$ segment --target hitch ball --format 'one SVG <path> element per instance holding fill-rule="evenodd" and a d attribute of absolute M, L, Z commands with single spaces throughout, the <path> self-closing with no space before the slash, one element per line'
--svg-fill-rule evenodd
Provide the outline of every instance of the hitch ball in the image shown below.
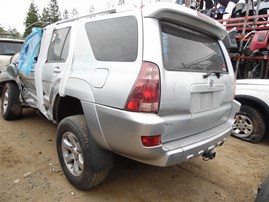
<path fill-rule="evenodd" d="M 202 154 L 202 157 L 205 162 L 206 161 L 214 159 L 216 156 L 216 152 L 212 150 L 209 151 L 205 152 Z"/>

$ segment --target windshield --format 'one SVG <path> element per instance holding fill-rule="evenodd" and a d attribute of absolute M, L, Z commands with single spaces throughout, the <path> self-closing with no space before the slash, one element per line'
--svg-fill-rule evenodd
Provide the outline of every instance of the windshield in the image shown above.
<path fill-rule="evenodd" d="M 220 71 L 224 73 L 228 71 L 227 70 L 223 55 L 217 40 L 211 37 L 199 32 L 180 26 L 171 23 L 163 22 L 161 23 L 162 35 L 162 41 L 163 55 L 164 65 L 167 70 L 178 71 L 195 71 L 197 72 Z"/>
<path fill-rule="evenodd" d="M 14 55 L 16 53 L 20 52 L 21 46 L 22 46 L 22 42 L 8 42 L 4 41 L 6 42 L 0 42 L 0 55 Z"/>

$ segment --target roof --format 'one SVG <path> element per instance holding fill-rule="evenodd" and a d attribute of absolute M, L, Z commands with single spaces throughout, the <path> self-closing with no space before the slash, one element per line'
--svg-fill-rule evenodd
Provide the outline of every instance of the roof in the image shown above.
<path fill-rule="evenodd" d="M 7 42 L 15 42 L 22 43 L 25 41 L 20 39 L 4 38 L 0 38 L 0 41 L 4 42 L 2 41 Z"/>
<path fill-rule="evenodd" d="M 126 12 L 136 10 L 142 10 L 143 17 L 148 18 L 156 18 L 154 19 L 173 21 L 182 25 L 202 32 L 222 40 L 227 34 L 227 32 L 224 26 L 215 20 L 199 12 L 186 7 L 175 3 L 165 2 L 157 2 L 159 3 L 150 4 L 140 8 L 121 6 L 111 9 L 99 12 L 93 13 L 87 15 L 61 21 L 56 22 L 55 25 L 61 24 L 63 23 L 72 22 L 82 18 L 93 18 L 99 16 L 108 15 L 122 12 Z"/>

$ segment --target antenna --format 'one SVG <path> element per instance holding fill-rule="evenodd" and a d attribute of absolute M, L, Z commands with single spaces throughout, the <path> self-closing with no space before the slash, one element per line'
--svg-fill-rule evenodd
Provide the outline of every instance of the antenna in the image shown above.
<path fill-rule="evenodd" d="M 40 22 L 35 22 L 26 27 L 25 29 L 27 29 L 35 25 L 39 24 L 43 26 L 43 27 L 47 25 L 47 23 L 42 21 L 38 21 Z"/>

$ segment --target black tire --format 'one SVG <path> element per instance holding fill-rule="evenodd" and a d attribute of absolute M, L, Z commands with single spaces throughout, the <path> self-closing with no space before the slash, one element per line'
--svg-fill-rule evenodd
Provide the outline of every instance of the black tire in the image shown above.
<path fill-rule="evenodd" d="M 265 135 L 266 129 L 266 124 L 264 119 L 261 113 L 256 109 L 250 106 L 244 105 L 242 105 L 240 111 L 237 115 L 235 121 L 233 125 L 232 135 L 238 138 L 254 143 L 258 143 L 262 140 Z"/>
<path fill-rule="evenodd" d="M 68 180 L 72 185 L 81 190 L 88 190 L 99 184 L 104 181 L 108 174 L 110 168 L 108 167 L 99 169 L 95 164 L 97 157 L 94 156 L 96 144 L 94 146 L 91 140 L 87 127 L 84 115 L 76 115 L 65 118 L 61 121 L 58 127 L 57 132 L 57 142 L 56 140 L 58 157 L 62 168 L 65 175 Z"/>
<path fill-rule="evenodd" d="M 21 117 L 22 111 L 22 107 L 19 100 L 20 91 L 18 87 L 15 83 L 6 83 L 3 90 L 2 94 L 1 107 L 1 111 L 2 115 L 5 120 L 13 120 L 20 119 Z"/>

